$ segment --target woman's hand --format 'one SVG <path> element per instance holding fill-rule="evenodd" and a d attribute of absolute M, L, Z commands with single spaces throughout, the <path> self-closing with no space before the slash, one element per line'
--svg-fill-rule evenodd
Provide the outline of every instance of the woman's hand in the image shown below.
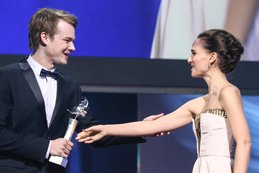
<path fill-rule="evenodd" d="M 88 144 L 92 143 L 101 139 L 105 136 L 106 136 L 105 127 L 105 125 L 95 125 L 97 126 L 93 126 L 89 128 L 85 129 L 81 132 L 77 134 L 76 140 L 79 142 L 83 142 Z"/>

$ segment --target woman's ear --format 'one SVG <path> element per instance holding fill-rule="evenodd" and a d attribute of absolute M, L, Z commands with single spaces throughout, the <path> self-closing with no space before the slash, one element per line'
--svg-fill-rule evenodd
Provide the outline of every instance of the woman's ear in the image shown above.
<path fill-rule="evenodd" d="M 212 65 L 217 61 L 218 55 L 216 52 L 213 52 L 210 54 L 209 63 Z"/>

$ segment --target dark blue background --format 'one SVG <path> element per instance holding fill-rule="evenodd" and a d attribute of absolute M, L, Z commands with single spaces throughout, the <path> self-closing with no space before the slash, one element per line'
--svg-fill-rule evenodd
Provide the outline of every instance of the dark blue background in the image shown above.
<path fill-rule="evenodd" d="M 27 26 L 31 17 L 39 8 L 46 7 L 57 8 L 69 11 L 79 17 L 79 24 L 76 33 L 76 51 L 72 54 L 75 56 L 91 56 L 114 57 L 148 58 L 149 58 L 153 36 L 160 0 L 17 0 L 13 1 L 7 0 L 3 0 L 1 3 L 1 9 L 0 13 L 1 23 L 0 31 L 1 35 L 0 54 L 29 54 Z"/>

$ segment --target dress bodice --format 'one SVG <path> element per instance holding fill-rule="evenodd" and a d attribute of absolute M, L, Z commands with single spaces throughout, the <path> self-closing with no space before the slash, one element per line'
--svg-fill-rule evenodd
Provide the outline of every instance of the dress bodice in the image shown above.
<path fill-rule="evenodd" d="M 209 109 L 194 117 L 193 120 L 193 129 L 197 142 L 197 151 L 198 157 L 209 156 L 219 156 L 228 157 L 234 159 L 235 144 L 231 129 L 230 129 L 228 120 L 225 111 L 221 109 Z"/>

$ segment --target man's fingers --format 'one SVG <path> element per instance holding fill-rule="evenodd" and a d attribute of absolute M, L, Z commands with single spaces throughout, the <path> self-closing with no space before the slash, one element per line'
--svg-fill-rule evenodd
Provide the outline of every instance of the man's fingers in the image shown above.
<path fill-rule="evenodd" d="M 54 156 L 68 157 L 68 154 L 69 156 L 71 149 L 72 151 L 73 144 L 72 142 L 66 139 L 62 138 L 57 138 L 59 139 L 52 140 L 50 151 L 50 154 Z"/>

